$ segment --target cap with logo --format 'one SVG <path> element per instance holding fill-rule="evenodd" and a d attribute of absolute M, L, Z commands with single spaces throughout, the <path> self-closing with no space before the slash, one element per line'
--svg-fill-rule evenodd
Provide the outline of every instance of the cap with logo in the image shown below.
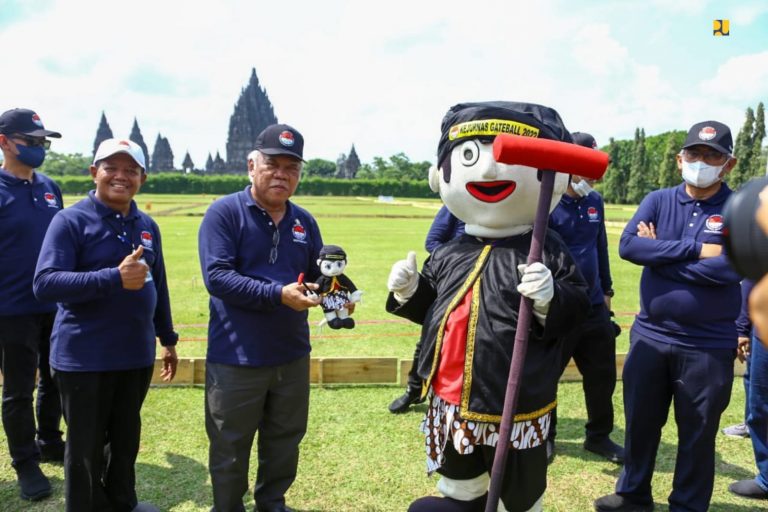
<path fill-rule="evenodd" d="M 285 124 L 274 124 L 265 128 L 258 136 L 256 140 L 254 149 L 258 150 L 263 154 L 276 156 L 281 155 L 291 156 L 303 161 L 303 150 L 304 140 L 302 135 L 294 128 Z"/>
<path fill-rule="evenodd" d="M 129 156 L 146 172 L 146 167 L 144 158 L 144 154 L 140 146 L 133 141 L 122 139 L 110 138 L 112 139 L 106 139 L 100 143 L 94 156 L 93 165 L 97 165 L 98 162 L 116 154 L 123 153 Z"/>
<path fill-rule="evenodd" d="M 324 245 L 321 249 L 318 257 L 322 260 L 346 260 L 347 256 L 344 250 L 340 247 L 336 245 Z"/>
<path fill-rule="evenodd" d="M 595 138 L 591 134 L 584 132 L 572 132 L 572 136 L 574 144 L 594 149 L 598 149 L 597 143 Z"/>
<path fill-rule="evenodd" d="M 60 138 L 61 134 L 58 132 L 46 130 L 39 116 L 32 110 L 20 108 L 16 108 L 7 111 L 0 115 L 0 133 L 6 135 L 19 134 L 34 137 L 49 137 Z"/>
<path fill-rule="evenodd" d="M 693 125 L 688 132 L 684 145 L 681 147 L 684 149 L 697 145 L 704 145 L 712 148 L 722 153 L 730 155 L 733 151 L 733 142 L 731 132 L 728 126 L 722 123 L 715 121 L 704 121 Z"/>

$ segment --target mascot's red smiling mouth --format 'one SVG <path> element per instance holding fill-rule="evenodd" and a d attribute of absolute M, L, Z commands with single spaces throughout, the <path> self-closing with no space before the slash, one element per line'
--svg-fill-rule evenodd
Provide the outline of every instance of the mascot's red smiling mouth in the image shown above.
<path fill-rule="evenodd" d="M 470 195 L 479 200 L 484 202 L 491 203 L 499 202 L 513 193 L 516 188 L 516 181 L 488 181 L 486 182 L 473 182 L 467 183 L 466 188 Z"/>

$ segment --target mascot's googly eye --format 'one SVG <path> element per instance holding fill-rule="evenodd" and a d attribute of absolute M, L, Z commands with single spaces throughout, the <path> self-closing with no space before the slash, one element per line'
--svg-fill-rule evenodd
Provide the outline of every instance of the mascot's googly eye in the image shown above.
<path fill-rule="evenodd" d="M 478 162 L 479 156 L 479 147 L 476 141 L 472 140 L 463 143 L 460 149 L 461 164 L 468 167 L 473 165 Z"/>

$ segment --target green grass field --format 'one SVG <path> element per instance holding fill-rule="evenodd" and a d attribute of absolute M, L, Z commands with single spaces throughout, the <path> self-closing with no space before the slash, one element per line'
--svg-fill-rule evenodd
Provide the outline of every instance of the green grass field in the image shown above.
<path fill-rule="evenodd" d="M 424 476 L 423 438 L 418 429 L 425 405 L 403 415 L 391 415 L 385 408 L 402 390 L 394 386 L 312 387 L 309 433 L 303 443 L 298 479 L 287 496 L 290 505 L 303 512 L 404 511 L 417 496 L 434 493 L 435 479 Z M 297 203 L 309 209 L 318 218 L 325 242 L 343 246 L 350 257 L 347 273 L 366 294 L 355 314 L 358 324 L 354 331 L 312 330 L 313 357 L 352 356 L 388 356 L 410 359 L 420 329 L 385 313 L 386 279 L 392 263 L 414 249 L 424 259 L 423 239 L 440 202 L 436 200 L 406 200 L 380 204 L 373 198 L 295 197 Z M 144 427 L 137 471 L 139 499 L 152 501 L 164 511 L 201 512 L 210 510 L 210 484 L 207 471 L 207 446 L 203 418 L 203 390 L 198 387 L 152 388 L 143 410 Z M 162 230 L 174 318 L 182 339 L 178 349 L 180 357 L 204 357 L 208 297 L 201 280 L 197 252 L 197 229 L 212 196 L 138 195 L 138 206 L 154 215 Z M 620 468 L 581 449 L 585 412 L 580 383 L 564 383 L 559 392 L 558 455 L 549 471 L 545 511 L 592 511 L 592 499 L 612 492 Z M 629 326 L 638 307 L 637 288 L 641 269 L 619 259 L 617 252 L 618 236 L 635 208 L 623 206 L 607 206 L 610 251 L 616 295 L 613 306 L 624 329 L 617 351 L 626 352 Z M 732 480 L 752 477 L 755 469 L 750 441 L 718 437 L 717 474 L 711 511 L 757 511 L 755 503 L 731 496 L 726 489 Z M 55 487 L 54 498 L 32 505 L 18 499 L 14 473 L 6 456 L 0 458 L 0 511 L 62 511 L 62 467 L 49 464 L 42 465 Z M 657 510 L 667 511 L 666 498 L 670 490 L 677 434 L 673 421 L 665 428 L 653 484 Z M 736 379 L 731 404 L 721 422 L 723 426 L 741 421 L 745 399 L 740 379 Z M 623 438 L 623 412 L 620 382 L 614 395 L 618 442 Z M 310 315 L 313 326 L 323 318 L 318 310 Z M 78 198 L 66 197 L 68 205 Z M 6 444 L 0 432 L 0 447 Z"/>

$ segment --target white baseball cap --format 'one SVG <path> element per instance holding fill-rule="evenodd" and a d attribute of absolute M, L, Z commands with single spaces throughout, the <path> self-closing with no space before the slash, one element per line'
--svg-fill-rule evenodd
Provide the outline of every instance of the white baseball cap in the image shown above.
<path fill-rule="evenodd" d="M 143 150 L 133 141 L 122 139 L 111 138 L 101 142 L 94 156 L 93 165 L 102 160 L 119 153 L 124 153 L 128 155 L 146 172 L 146 165 Z"/>

